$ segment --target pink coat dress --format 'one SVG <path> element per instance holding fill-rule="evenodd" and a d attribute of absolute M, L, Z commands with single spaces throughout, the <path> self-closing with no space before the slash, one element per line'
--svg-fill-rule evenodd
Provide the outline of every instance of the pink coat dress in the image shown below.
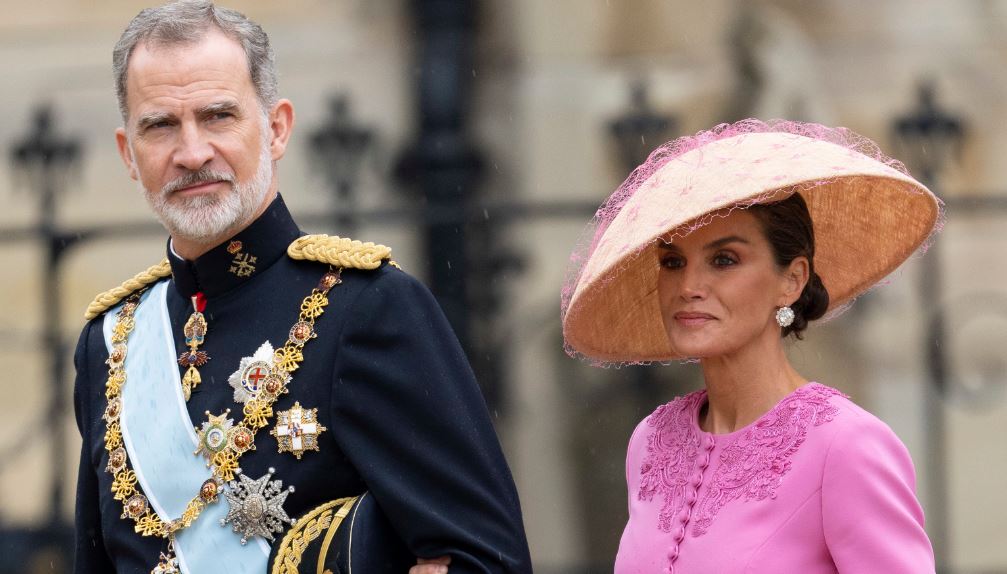
<path fill-rule="evenodd" d="M 817 383 L 808 383 L 795 391 L 755 422 L 730 434 L 709 434 L 698 427 L 698 413 L 706 402 L 706 391 L 696 392 L 663 405 L 638 425 L 629 443 L 627 461 L 629 516 L 616 559 L 615 574 L 856 573 L 914 574 L 935 572 L 933 551 L 923 526 L 923 513 L 915 495 L 915 472 L 908 452 L 890 428 L 836 390 Z"/>

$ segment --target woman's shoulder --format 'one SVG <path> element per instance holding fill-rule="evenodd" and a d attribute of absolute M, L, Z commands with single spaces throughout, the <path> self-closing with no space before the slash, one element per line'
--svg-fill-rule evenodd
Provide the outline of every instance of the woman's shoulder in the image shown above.
<path fill-rule="evenodd" d="M 888 424 L 850 399 L 847 395 L 838 391 L 828 399 L 836 413 L 830 426 L 833 432 L 825 452 L 827 473 L 837 473 L 842 474 L 851 468 L 858 468 L 862 470 L 867 466 L 889 466 L 900 474 L 914 476 L 913 465 L 907 448 Z"/>
<path fill-rule="evenodd" d="M 840 434 L 855 433 L 859 435 L 867 434 L 872 435 L 882 435 L 897 439 L 893 431 L 885 422 L 853 401 L 850 397 L 841 391 L 819 383 L 813 383 L 809 386 L 817 387 L 821 396 L 827 398 L 829 405 L 835 410 L 833 427 Z"/>

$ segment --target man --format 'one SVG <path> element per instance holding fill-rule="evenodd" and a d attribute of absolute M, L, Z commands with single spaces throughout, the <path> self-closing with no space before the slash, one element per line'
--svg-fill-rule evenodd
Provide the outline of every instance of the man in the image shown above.
<path fill-rule="evenodd" d="M 295 121 L 292 103 L 277 97 L 272 51 L 262 28 L 239 14 L 202 1 L 186 0 L 143 11 L 128 25 L 113 53 L 114 73 L 124 125 L 115 134 L 125 166 L 170 234 L 167 260 L 95 299 L 76 352 L 75 408 L 83 442 L 78 483 L 76 572 L 296 572 L 298 565 L 341 568 L 351 560 L 360 572 L 385 571 L 396 553 L 389 546 L 376 553 L 365 545 L 384 536 L 406 552 L 414 574 L 450 572 L 531 572 L 516 491 L 473 376 L 447 323 L 427 290 L 390 262 L 388 248 L 322 236 L 302 236 L 278 194 L 277 162 L 283 157 Z"/>

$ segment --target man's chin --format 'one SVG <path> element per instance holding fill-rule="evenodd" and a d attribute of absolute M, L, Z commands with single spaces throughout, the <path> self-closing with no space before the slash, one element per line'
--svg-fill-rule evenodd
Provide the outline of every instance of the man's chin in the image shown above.
<path fill-rule="evenodd" d="M 208 213 L 206 208 L 197 207 L 190 209 L 174 209 L 160 213 L 160 218 L 167 231 L 174 237 L 197 243 L 204 244 L 216 241 L 222 241 L 229 232 L 240 227 L 240 213 L 233 212 L 216 214 Z"/>

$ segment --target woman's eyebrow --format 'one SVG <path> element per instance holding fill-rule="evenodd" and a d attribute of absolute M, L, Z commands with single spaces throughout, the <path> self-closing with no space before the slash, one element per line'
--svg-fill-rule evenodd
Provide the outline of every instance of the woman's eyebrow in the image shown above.
<path fill-rule="evenodd" d="M 720 238 L 713 241 L 704 246 L 704 250 L 713 250 L 735 242 L 749 245 L 750 241 L 740 236 L 734 235 Z M 679 247 L 672 242 L 661 239 L 657 246 L 660 250 L 675 251 L 680 251 Z"/>
<path fill-rule="evenodd" d="M 731 243 L 741 243 L 747 245 L 751 243 L 745 238 L 736 235 L 732 235 L 715 240 L 707 244 L 704 248 L 706 250 L 710 250 L 719 248 Z"/>

